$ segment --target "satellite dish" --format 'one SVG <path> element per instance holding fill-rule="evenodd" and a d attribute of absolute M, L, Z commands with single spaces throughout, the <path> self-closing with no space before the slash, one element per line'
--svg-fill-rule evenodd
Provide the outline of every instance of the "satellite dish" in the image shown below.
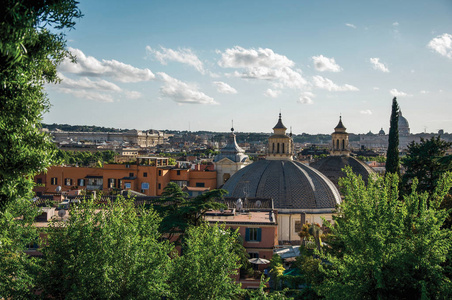
<path fill-rule="evenodd" d="M 60 193 L 58 192 L 61 192 L 62 189 L 61 186 L 57 186 L 56 191 L 56 192 Z"/>

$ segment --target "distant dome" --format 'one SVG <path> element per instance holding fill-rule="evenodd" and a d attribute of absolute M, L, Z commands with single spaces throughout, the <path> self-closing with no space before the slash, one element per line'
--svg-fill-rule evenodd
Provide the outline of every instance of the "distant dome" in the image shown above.
<path fill-rule="evenodd" d="M 222 187 L 229 192 L 229 196 L 238 198 L 242 197 L 273 198 L 275 208 L 282 209 L 334 209 L 341 200 L 340 194 L 334 184 L 318 171 L 300 162 L 284 160 L 262 160 L 253 163 L 235 173 Z"/>
<path fill-rule="evenodd" d="M 402 116 L 402 111 L 400 111 L 399 114 L 398 123 L 398 127 L 399 135 L 409 135 L 410 133 L 409 123 L 408 122 L 406 118 Z"/>
<path fill-rule="evenodd" d="M 385 135 L 385 132 L 382 127 L 378 134 L 381 135 Z"/>
<path fill-rule="evenodd" d="M 225 147 L 221 149 L 219 154 L 215 156 L 214 161 L 215 162 L 217 162 L 225 158 L 227 158 L 233 162 L 244 162 L 248 160 L 249 159 L 248 155 L 246 155 L 244 150 L 237 144 L 236 140 L 236 136 L 234 133 L 234 128 L 231 128 L 231 133 L 228 138 L 228 143 Z"/>
<path fill-rule="evenodd" d="M 341 170 L 346 166 L 351 166 L 353 173 L 361 176 L 363 180 L 367 183 L 369 177 L 374 171 L 367 165 L 363 162 L 353 157 L 347 156 L 328 156 L 330 157 L 323 158 L 309 165 L 319 171 L 323 174 L 329 179 L 338 187 L 338 182 L 340 177 L 344 177 L 347 175 Z"/>

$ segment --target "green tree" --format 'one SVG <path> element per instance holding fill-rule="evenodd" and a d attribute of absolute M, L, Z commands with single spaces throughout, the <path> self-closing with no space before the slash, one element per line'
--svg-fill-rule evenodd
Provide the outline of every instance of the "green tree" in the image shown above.
<path fill-rule="evenodd" d="M 419 192 L 427 192 L 431 195 L 433 194 L 442 175 L 446 172 L 450 170 L 452 165 L 450 160 L 445 155 L 446 151 L 452 146 L 452 143 L 444 141 L 439 137 L 433 137 L 430 139 L 421 139 L 420 143 L 411 142 L 408 146 L 407 155 L 402 159 L 402 163 L 406 170 L 402 178 L 402 185 L 410 192 L 410 186 L 414 178 L 417 178 L 419 182 L 417 188 Z"/>
<path fill-rule="evenodd" d="M 44 171 L 51 163 L 53 147 L 49 137 L 40 131 L 42 115 L 50 107 L 43 88 L 43 83 L 54 83 L 58 81 L 56 69 L 57 64 L 70 55 L 65 49 L 64 32 L 52 33 L 48 30 L 53 28 L 58 30 L 69 29 L 74 26 L 74 19 L 81 17 L 76 1 L 70 0 L 38 1 L 24 0 L 2 0 L 0 6 L 0 160 L 0 211 L 7 202 L 15 201 L 22 197 L 29 197 L 33 187 L 33 175 Z"/>
<path fill-rule="evenodd" d="M 216 201 L 217 199 L 221 199 L 226 192 L 225 190 L 211 190 L 193 198 L 189 198 L 187 193 L 183 192 L 178 184 L 171 182 L 164 188 L 161 199 L 154 206 L 155 210 L 158 211 L 162 219 L 160 227 L 161 232 L 170 235 L 167 237 L 171 240 L 178 233 L 180 238 L 182 235 L 189 226 L 199 226 L 203 221 L 204 216 L 207 211 L 212 210 L 225 209 L 225 205 Z"/>
<path fill-rule="evenodd" d="M 351 169 L 347 169 L 347 177 L 340 181 L 344 191 L 344 200 L 339 207 L 334 226 L 329 226 L 336 239 L 342 241 L 343 245 L 339 256 L 329 254 L 325 258 L 329 263 L 321 264 L 320 269 L 324 274 L 325 278 L 316 288 L 319 294 L 327 299 L 451 299 L 452 284 L 445 271 L 444 264 L 446 257 L 452 246 L 452 235 L 450 230 L 441 228 L 447 215 L 447 211 L 439 209 L 440 203 L 452 184 L 452 175 L 448 174 L 438 183 L 438 187 L 427 206 L 428 193 L 416 193 L 416 179 L 413 183 L 413 192 L 400 201 L 398 190 L 398 175 L 389 173 L 385 178 L 379 177 L 369 181 L 367 188 L 362 179 L 353 174 Z"/>
<path fill-rule="evenodd" d="M 39 270 L 37 260 L 24 252 L 26 245 L 34 245 L 38 240 L 38 233 L 35 227 L 32 226 L 34 220 L 38 213 L 38 209 L 28 201 L 21 199 L 17 201 L 8 203 L 3 211 L 0 211 L 0 296 L 6 299 L 28 299 L 33 297 L 33 289 L 36 283 L 35 277 Z"/>
<path fill-rule="evenodd" d="M 174 249 L 167 241 L 160 242 L 160 234 L 158 230 L 160 220 L 154 211 L 140 207 L 136 210 L 133 199 L 125 199 L 119 196 L 115 201 L 103 206 L 96 205 L 94 199 L 87 200 L 70 210 L 70 217 L 66 220 L 55 220 L 51 223 L 48 231 L 47 244 L 43 251 L 45 258 L 39 282 L 43 291 L 42 295 L 54 299 L 158 299 L 163 296 L 168 296 L 168 280 L 171 269 L 169 253 Z"/>
<path fill-rule="evenodd" d="M 208 223 L 203 223 L 198 226 L 193 226 L 187 229 L 182 247 L 183 247 L 183 255 L 173 258 L 174 270 L 170 277 L 171 287 L 171 298 L 176 299 L 230 299 L 234 296 L 241 293 L 240 285 L 236 283 L 234 277 L 240 267 L 238 255 L 234 251 L 234 244 L 238 235 L 237 231 L 233 232 L 226 230 L 224 226 L 215 225 L 211 227 Z"/>
<path fill-rule="evenodd" d="M 400 171 L 399 152 L 398 148 L 399 144 L 398 125 L 399 109 L 396 97 L 393 98 L 391 117 L 390 120 L 390 127 L 388 140 L 388 144 L 386 164 L 386 173 L 391 173 L 395 174 L 400 175 Z"/>

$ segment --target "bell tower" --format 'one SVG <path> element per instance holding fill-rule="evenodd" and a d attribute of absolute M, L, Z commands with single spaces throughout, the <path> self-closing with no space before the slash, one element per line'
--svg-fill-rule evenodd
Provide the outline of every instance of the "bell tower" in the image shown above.
<path fill-rule="evenodd" d="M 338 125 L 333 129 L 335 130 L 332 134 L 332 149 L 330 154 L 333 156 L 344 156 L 342 155 L 348 156 L 350 155 L 349 142 L 349 136 L 344 125 L 343 124 L 340 115 L 340 119 Z"/>
<path fill-rule="evenodd" d="M 287 128 L 283 125 L 282 121 L 281 112 L 279 115 L 279 119 L 277 123 L 273 128 L 274 132 L 269 138 L 268 140 L 267 155 L 266 160 L 293 160 L 293 150 L 294 152 L 293 144 L 293 140 L 290 135 L 289 137 L 286 133 Z"/>

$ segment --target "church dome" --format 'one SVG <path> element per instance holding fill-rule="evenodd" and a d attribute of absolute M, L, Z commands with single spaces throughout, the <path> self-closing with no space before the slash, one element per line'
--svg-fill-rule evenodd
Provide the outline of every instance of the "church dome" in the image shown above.
<path fill-rule="evenodd" d="M 409 135 L 410 133 L 409 123 L 408 122 L 406 118 L 404 117 L 403 116 L 401 111 L 399 111 L 398 123 L 398 127 L 399 135 Z"/>
<path fill-rule="evenodd" d="M 341 200 L 340 194 L 334 184 L 318 171 L 306 165 L 296 161 L 284 160 L 262 160 L 253 163 L 235 173 L 222 187 L 229 192 L 229 196 L 234 197 L 248 197 L 269 198 L 273 198 L 275 208 L 280 209 L 296 209 L 300 210 L 313 209 L 334 209 Z"/>
<path fill-rule="evenodd" d="M 338 186 L 338 182 L 340 177 L 346 177 L 345 173 L 342 169 L 347 166 L 351 166 L 353 173 L 361 176 L 363 180 L 367 183 L 369 176 L 374 172 L 368 165 L 361 161 L 353 157 L 347 156 L 330 156 L 321 159 L 309 165 L 319 171 L 323 174 L 334 183 L 337 188 Z"/>

